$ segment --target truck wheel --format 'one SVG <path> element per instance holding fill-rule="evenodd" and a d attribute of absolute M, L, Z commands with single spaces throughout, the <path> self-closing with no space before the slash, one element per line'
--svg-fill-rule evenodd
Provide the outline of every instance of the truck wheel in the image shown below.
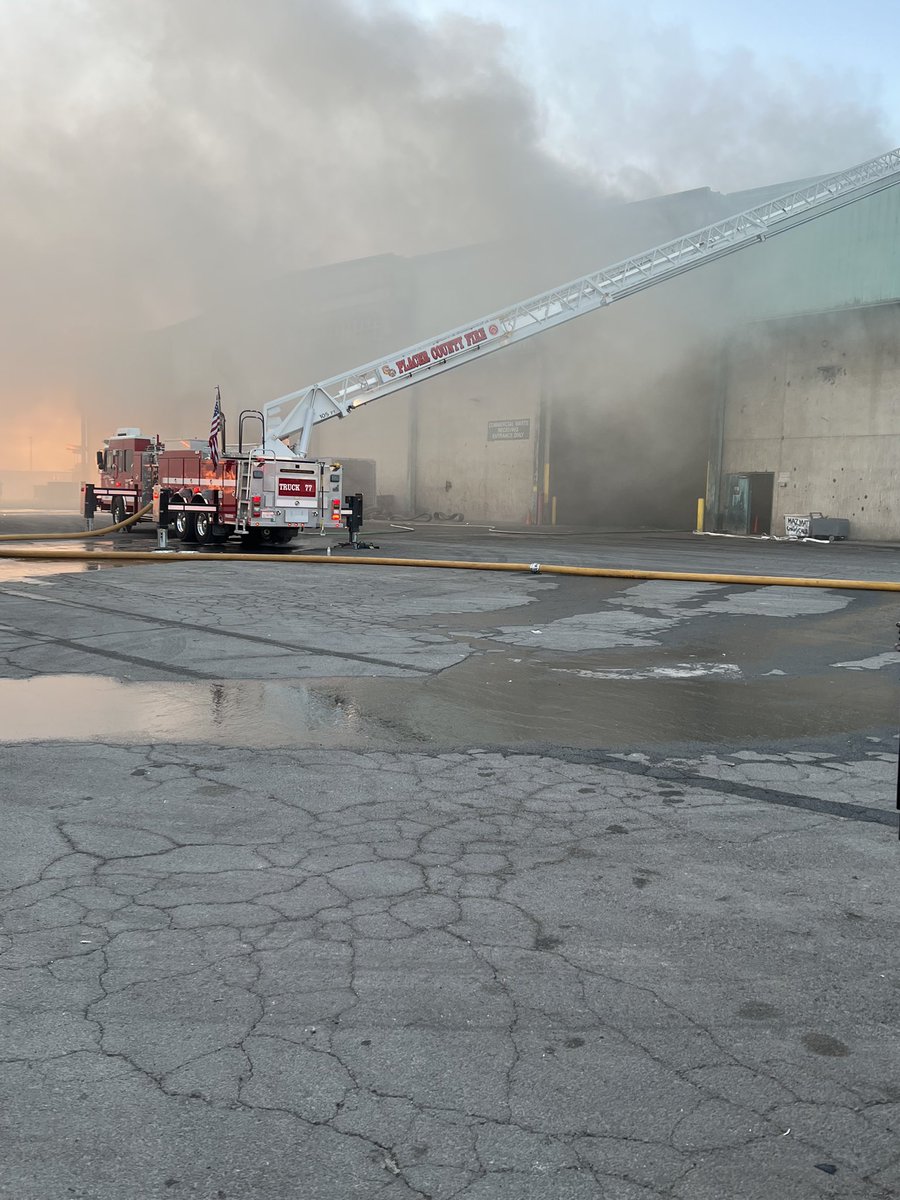
<path fill-rule="evenodd" d="M 214 515 L 211 510 L 209 513 L 197 513 L 193 514 L 193 522 L 195 539 L 200 545 L 205 545 L 213 540 L 213 533 Z M 194 503 L 198 502 L 196 497 Z"/>
<path fill-rule="evenodd" d="M 113 524 L 117 524 L 126 519 L 126 513 L 124 500 L 120 497 L 113 498 L 111 506 L 111 516 Z"/>
<path fill-rule="evenodd" d="M 174 529 L 177 536 L 183 541 L 194 541 L 193 518 L 193 514 L 180 512 L 175 516 L 174 523 Z"/>

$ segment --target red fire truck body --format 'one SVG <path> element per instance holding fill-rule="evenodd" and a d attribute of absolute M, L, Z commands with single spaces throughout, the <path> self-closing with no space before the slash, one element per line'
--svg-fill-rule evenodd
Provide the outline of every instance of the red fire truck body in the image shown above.
<path fill-rule="evenodd" d="M 252 450 L 225 448 L 214 466 L 208 442 L 197 439 L 169 443 L 143 437 L 137 428 L 120 429 L 96 455 L 101 482 L 92 489 L 92 505 L 120 521 L 152 501 L 152 514 L 142 518 L 173 530 L 183 540 L 204 544 L 221 542 L 237 532 L 249 543 L 285 544 L 303 531 L 340 532 L 344 513 L 341 501 L 342 472 L 339 464 L 297 457 L 285 444 L 263 440 L 263 445 Z"/>
<path fill-rule="evenodd" d="M 205 543 L 223 541 L 236 531 L 249 541 L 283 545 L 306 530 L 340 530 L 342 524 L 341 467 L 328 461 L 298 459 L 285 449 L 283 457 L 276 457 L 277 451 L 261 448 L 247 453 L 225 454 L 214 467 L 208 448 L 196 449 L 184 445 L 161 449 L 158 459 L 158 479 L 154 494 L 154 519 L 161 525 L 171 524 L 182 539 Z"/>
<path fill-rule="evenodd" d="M 97 452 L 97 463 L 100 479 L 93 492 L 96 508 L 110 513 L 114 522 L 123 520 L 152 499 L 153 489 L 157 481 L 157 460 L 162 447 L 158 438 L 152 439 L 143 436 L 137 428 L 122 428 L 112 437 L 104 441 L 104 449 Z"/>

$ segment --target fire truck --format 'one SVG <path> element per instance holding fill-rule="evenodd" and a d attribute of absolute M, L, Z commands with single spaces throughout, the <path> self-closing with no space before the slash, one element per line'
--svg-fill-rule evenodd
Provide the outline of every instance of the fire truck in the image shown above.
<path fill-rule="evenodd" d="M 110 513 L 114 522 L 119 522 L 150 501 L 157 478 L 158 455 L 162 449 L 158 436 L 152 439 L 144 437 L 139 428 L 119 428 L 114 436 L 104 441 L 102 450 L 97 451 L 97 466 L 101 482 L 93 487 L 93 495 L 96 509 Z"/>
<path fill-rule="evenodd" d="M 209 442 L 195 439 L 165 443 L 143 436 L 138 428 L 120 428 L 97 455 L 100 484 L 92 488 L 95 507 L 110 514 L 117 523 L 152 501 L 152 520 L 159 526 L 170 526 L 182 540 L 206 544 L 222 542 L 237 532 L 249 544 L 284 545 L 303 531 L 338 532 L 348 511 L 341 498 L 342 466 L 329 460 L 300 459 L 285 444 L 265 436 L 264 415 L 255 409 L 240 413 L 238 447 L 224 445 L 215 463 Z M 264 432 L 260 443 L 244 449 L 246 423 L 260 424 Z"/>
<path fill-rule="evenodd" d="M 270 401 L 261 411 L 248 410 L 240 415 L 238 449 L 226 451 L 214 466 L 206 443 L 189 442 L 170 447 L 140 436 L 139 430 L 120 430 L 103 451 L 98 501 L 115 515 L 132 512 L 153 493 L 154 519 L 161 525 L 173 524 L 180 537 L 201 542 L 219 541 L 236 532 L 251 541 L 286 542 L 302 530 L 338 529 L 346 516 L 353 545 L 362 514 L 361 497 L 341 498 L 341 466 L 307 458 L 313 427 L 326 420 L 345 417 L 359 407 L 432 376 L 518 342 L 794 228 L 900 183 L 900 148 L 844 171 L 807 183 L 746 210 L 475 321 L 342 374 Z M 243 424 L 251 418 L 262 423 L 259 445 L 243 451 Z"/>
<path fill-rule="evenodd" d="M 245 410 L 239 417 L 238 448 L 226 448 L 215 463 L 208 443 L 188 442 L 162 448 L 157 457 L 158 477 L 153 492 L 153 518 L 159 526 L 171 525 L 180 539 L 205 544 L 224 541 L 237 532 L 247 544 L 285 545 L 301 532 L 340 532 L 347 511 L 342 500 L 342 469 L 340 463 L 299 457 L 282 441 L 265 435 L 265 417 L 257 410 Z M 244 450 L 244 431 L 247 421 L 261 423 L 263 434 L 259 444 Z"/>

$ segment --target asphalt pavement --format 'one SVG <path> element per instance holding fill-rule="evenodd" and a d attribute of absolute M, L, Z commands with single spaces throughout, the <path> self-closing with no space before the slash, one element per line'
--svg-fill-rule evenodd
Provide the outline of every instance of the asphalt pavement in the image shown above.
<path fill-rule="evenodd" d="M 0 561 L 0 975 L 4 1200 L 124 1200 L 131 1197 L 478 1200 L 888 1198 L 900 1191 L 900 970 L 897 957 L 897 597 L 886 593 L 284 562 L 105 564 Z M 890 547 L 772 543 L 675 535 L 422 526 L 400 530 L 385 523 L 371 531 L 382 555 L 900 580 L 898 552 Z M 0 532 L 63 530 L 66 518 L 6 513 Z M 152 548 L 147 529 L 92 544 Z"/>

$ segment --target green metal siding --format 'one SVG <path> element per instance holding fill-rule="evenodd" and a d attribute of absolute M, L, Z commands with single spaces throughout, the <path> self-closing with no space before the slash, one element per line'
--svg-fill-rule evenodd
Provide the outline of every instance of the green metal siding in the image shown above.
<path fill-rule="evenodd" d="M 888 302 L 900 299 L 900 184 L 743 252 L 732 259 L 735 305 L 747 321 Z"/>

